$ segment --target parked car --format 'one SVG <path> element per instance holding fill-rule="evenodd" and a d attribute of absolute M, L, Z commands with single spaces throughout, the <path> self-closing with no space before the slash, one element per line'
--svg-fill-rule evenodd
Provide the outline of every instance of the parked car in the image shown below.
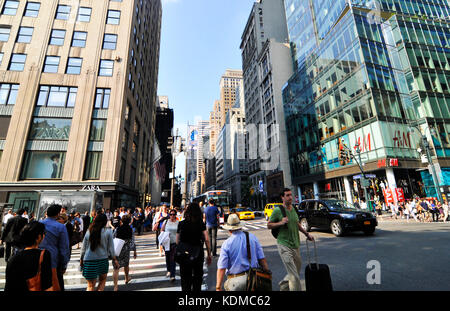
<path fill-rule="evenodd" d="M 359 209 L 348 202 L 343 200 L 333 199 L 325 199 L 323 200 L 306 200 L 301 202 L 298 211 L 301 225 L 306 231 L 310 231 L 312 227 L 323 229 L 329 229 L 335 236 L 341 236 L 348 232 L 357 231 L 362 231 L 367 235 L 371 235 L 373 234 L 378 223 L 375 214 L 370 212 Z"/>
<path fill-rule="evenodd" d="M 280 206 L 282 206 L 282 203 L 269 203 L 268 205 L 267 203 L 264 209 L 264 215 L 266 220 L 270 220 L 269 219 L 275 207 Z"/>
<path fill-rule="evenodd" d="M 247 208 L 241 208 L 243 207 L 239 208 L 233 209 L 236 214 L 238 215 L 240 220 L 244 220 L 255 219 L 255 215 L 254 213 L 251 209 Z"/>

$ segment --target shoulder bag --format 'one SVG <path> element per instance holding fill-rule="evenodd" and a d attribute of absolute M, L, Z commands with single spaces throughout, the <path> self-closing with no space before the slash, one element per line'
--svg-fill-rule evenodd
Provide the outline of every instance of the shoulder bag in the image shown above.
<path fill-rule="evenodd" d="M 29 279 L 26 280 L 29 291 L 42 291 L 41 276 L 41 268 L 44 256 L 44 254 L 45 250 L 42 250 L 40 256 L 37 274 L 33 277 Z"/>
<path fill-rule="evenodd" d="M 203 250 L 203 246 L 201 244 L 197 245 L 195 245 L 183 242 L 180 241 L 178 245 L 177 243 L 175 254 L 175 261 L 179 264 L 191 264 L 197 261 L 200 257 Z"/>
<path fill-rule="evenodd" d="M 247 278 L 247 286 L 246 291 L 272 291 L 272 275 L 271 271 L 267 271 L 260 268 L 251 268 L 251 251 L 249 237 L 249 232 L 244 232 L 246 236 L 247 251 L 248 255 L 247 255 L 250 267 Z"/>

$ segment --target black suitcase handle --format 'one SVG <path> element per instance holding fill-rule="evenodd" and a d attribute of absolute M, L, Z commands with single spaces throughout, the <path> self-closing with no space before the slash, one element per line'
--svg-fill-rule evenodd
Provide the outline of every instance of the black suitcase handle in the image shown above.
<path fill-rule="evenodd" d="M 319 270 L 319 265 L 318 261 L 317 250 L 315 240 L 313 240 L 314 246 L 314 250 L 316 265 L 317 270 Z M 308 264 L 311 268 L 311 261 L 309 248 L 308 243 L 308 239 L 306 239 L 306 243 L 307 251 L 308 260 L 309 264 Z"/>

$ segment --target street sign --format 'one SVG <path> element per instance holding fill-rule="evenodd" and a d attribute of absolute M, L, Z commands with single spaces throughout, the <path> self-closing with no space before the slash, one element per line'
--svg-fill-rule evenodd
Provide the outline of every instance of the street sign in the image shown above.
<path fill-rule="evenodd" d="M 261 179 L 259 182 L 259 190 L 260 192 L 264 192 L 263 182 Z"/>

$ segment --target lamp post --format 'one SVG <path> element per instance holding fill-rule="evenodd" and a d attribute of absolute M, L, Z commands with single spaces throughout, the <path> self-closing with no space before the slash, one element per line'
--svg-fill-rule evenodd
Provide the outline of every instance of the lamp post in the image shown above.
<path fill-rule="evenodd" d="M 364 172 L 361 159 L 361 153 L 360 144 L 356 143 L 355 147 L 358 158 L 355 157 L 355 156 L 349 147 L 345 145 L 344 141 L 342 141 L 342 145 L 344 149 L 346 149 L 349 153 L 351 158 L 353 158 L 358 165 L 360 169 L 361 173 L 361 186 L 363 187 L 364 191 L 365 200 L 368 207 L 371 212 L 372 210 L 372 206 L 369 201 L 367 189 L 368 185 L 368 181 L 366 178 L 365 172 Z"/>
<path fill-rule="evenodd" d="M 423 134 L 417 126 L 412 126 L 411 129 L 416 129 L 418 130 L 421 137 L 422 144 L 425 150 L 428 163 L 429 166 L 431 166 L 431 170 L 434 187 L 437 194 L 438 199 L 441 204 L 444 204 L 443 200 L 442 195 L 439 188 L 439 183 L 438 181 L 435 167 L 433 163 L 430 151 L 430 145 L 427 138 L 425 134 Z M 427 127 L 430 131 L 430 135 L 431 134 L 431 130 Z"/>
<path fill-rule="evenodd" d="M 175 137 L 174 135 L 173 138 L 173 142 L 171 147 L 172 151 L 172 171 L 171 188 L 171 192 L 170 203 L 171 207 L 173 207 L 174 187 L 175 177 L 175 173 L 176 157 L 178 154 L 179 153 L 177 149 L 177 141 L 180 136 L 178 136 L 178 128 L 177 128 Z"/>

